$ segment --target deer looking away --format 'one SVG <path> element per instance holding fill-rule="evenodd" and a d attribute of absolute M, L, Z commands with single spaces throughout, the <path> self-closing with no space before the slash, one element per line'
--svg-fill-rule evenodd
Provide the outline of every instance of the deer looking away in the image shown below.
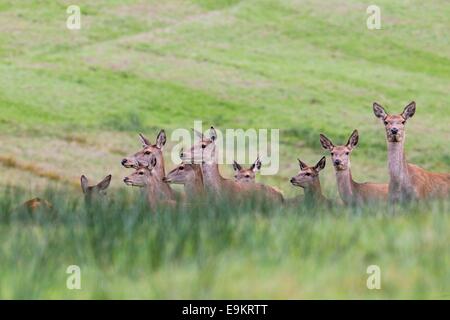
<path fill-rule="evenodd" d="M 233 168 L 235 172 L 235 173 L 234 177 L 236 182 L 243 183 L 254 183 L 255 181 L 256 176 L 256 172 L 260 170 L 262 165 L 259 156 L 254 163 L 247 169 L 243 168 L 240 164 L 235 161 L 233 163 Z"/>
<path fill-rule="evenodd" d="M 202 173 L 200 165 L 187 163 L 182 163 L 174 169 L 168 173 L 168 174 L 164 179 L 164 181 L 170 184 L 180 184 L 184 185 L 185 194 L 187 195 L 189 199 L 195 199 L 204 196 L 204 186 Z"/>
<path fill-rule="evenodd" d="M 101 182 L 96 185 L 92 186 L 89 186 L 89 182 L 88 178 L 84 175 L 82 175 L 80 181 L 81 179 L 81 187 L 86 200 L 90 200 L 99 196 L 101 196 L 106 195 L 106 191 L 110 185 L 110 184 L 112 177 L 111 175 L 106 176 Z"/>
<path fill-rule="evenodd" d="M 303 188 L 304 190 L 304 196 L 303 198 L 304 202 L 312 204 L 328 204 L 329 200 L 325 198 L 322 192 L 320 180 L 319 175 L 320 171 L 324 169 L 326 165 L 326 157 L 323 157 L 315 166 L 311 167 L 299 159 L 298 159 L 300 170 L 297 175 L 291 178 L 290 181 L 292 185 Z"/>
<path fill-rule="evenodd" d="M 431 173 L 413 164 L 409 164 L 406 159 L 404 147 L 406 137 L 405 126 L 407 121 L 414 116 L 416 109 L 416 103 L 412 102 L 405 107 L 401 115 L 389 115 L 382 106 L 377 103 L 373 103 L 373 109 L 375 116 L 382 120 L 386 130 L 386 134 L 388 149 L 388 165 L 390 177 L 389 190 L 389 200 L 393 202 L 416 199 L 420 199 L 440 197 L 448 197 L 450 193 L 450 174 Z"/>
<path fill-rule="evenodd" d="M 151 155 L 149 162 L 139 167 L 130 175 L 124 178 L 124 183 L 129 186 L 134 186 L 146 189 L 147 195 L 147 200 L 151 208 L 154 209 L 161 204 L 167 204 L 171 206 L 175 205 L 175 199 L 172 191 L 168 184 L 159 176 L 157 168 L 157 159 L 155 155 Z"/>
<path fill-rule="evenodd" d="M 218 159 L 218 152 L 216 148 L 217 132 L 212 126 L 209 132 L 209 138 L 206 138 L 202 133 L 196 132 L 200 139 L 198 143 L 192 146 L 190 150 L 185 152 L 181 152 L 180 156 L 183 161 L 192 163 L 201 164 L 201 168 L 204 182 L 205 190 L 215 196 L 220 197 L 243 198 L 247 196 L 251 193 L 269 199 L 283 200 L 281 193 L 272 188 L 261 184 L 241 183 L 222 177 L 219 170 Z"/>
<path fill-rule="evenodd" d="M 355 204 L 368 203 L 366 202 L 387 200 L 388 190 L 388 184 L 366 183 L 358 183 L 353 180 L 351 171 L 350 156 L 353 150 L 357 145 L 359 141 L 359 135 L 357 130 L 354 130 L 346 145 L 336 146 L 323 134 L 320 135 L 320 140 L 322 147 L 330 152 L 336 175 L 338 190 L 341 198 L 346 205 Z"/>

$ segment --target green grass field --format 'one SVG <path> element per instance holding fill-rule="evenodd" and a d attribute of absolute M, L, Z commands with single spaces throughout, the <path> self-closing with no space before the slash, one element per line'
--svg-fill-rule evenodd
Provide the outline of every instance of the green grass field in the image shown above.
<path fill-rule="evenodd" d="M 366 25 L 368 1 L 242 0 L 140 1 L 136 0 L 20 1 L 3 0 L 0 4 L 0 186 L 0 255 L 0 298 L 402 298 L 450 298 L 449 202 L 424 204 L 393 210 L 384 206 L 357 209 L 309 210 L 304 208 L 214 207 L 201 210 L 152 216 L 133 200 L 139 199 L 139 191 L 126 188 L 121 179 L 130 172 L 119 165 L 122 158 L 139 150 L 138 131 L 153 139 L 162 127 L 170 134 L 176 128 L 192 128 L 194 119 L 217 128 L 280 128 L 280 174 L 258 177 L 259 181 L 279 187 L 288 198 L 302 193 L 287 182 L 298 170 L 297 157 L 313 165 L 326 153 L 320 147 L 319 132 L 343 144 L 353 129 L 360 130 L 360 144 L 351 157 L 354 180 L 388 182 L 384 130 L 370 108 L 375 100 L 397 114 L 413 99 L 417 102 L 417 113 L 407 126 L 407 150 L 408 160 L 432 171 L 449 172 L 448 142 L 450 137 L 448 99 L 450 88 L 450 5 L 446 0 L 418 1 L 376 1 L 381 8 L 382 30 L 368 30 Z M 78 180 L 81 173 L 97 181 L 111 172 L 113 176 L 111 195 L 117 202 L 98 209 L 95 215 L 84 209 Z M 48 197 L 57 205 L 57 219 L 9 213 L 19 203 L 36 196 Z M 82 267 L 82 291 L 66 290 L 66 268 L 73 263 Z M 73 3 L 82 7 L 81 30 L 71 31 L 66 28 L 66 8 Z M 321 175 L 324 192 L 330 199 L 338 199 L 333 169 L 329 164 Z M 382 290 L 368 290 L 366 268 L 373 263 L 380 266 L 382 273 Z M 223 175 L 231 177 L 231 166 L 222 166 Z"/>

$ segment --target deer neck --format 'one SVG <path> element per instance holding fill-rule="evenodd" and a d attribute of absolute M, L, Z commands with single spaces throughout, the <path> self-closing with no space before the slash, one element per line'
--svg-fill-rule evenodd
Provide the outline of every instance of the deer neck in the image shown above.
<path fill-rule="evenodd" d="M 186 194 L 191 198 L 196 197 L 203 194 L 204 192 L 204 186 L 202 173 L 200 167 L 199 170 L 195 170 L 195 173 L 192 179 L 187 180 L 184 186 Z"/>
<path fill-rule="evenodd" d="M 316 179 L 311 185 L 304 189 L 305 199 L 307 201 L 315 202 L 323 198 L 320 181 L 319 179 Z"/>
<path fill-rule="evenodd" d="M 204 185 L 206 190 L 211 190 L 218 194 L 223 190 L 223 181 L 225 180 L 221 175 L 219 170 L 218 161 L 218 154 L 214 148 L 211 153 L 211 158 L 209 159 L 203 158 L 208 161 L 203 162 L 201 166 L 201 170 L 202 172 Z"/>
<path fill-rule="evenodd" d="M 203 177 L 205 188 L 206 186 L 209 191 L 209 189 L 214 191 L 215 192 L 220 193 L 222 188 L 222 184 L 224 179 L 220 174 L 219 169 L 219 167 L 217 163 L 203 163 L 201 168 L 202 170 Z"/>
<path fill-rule="evenodd" d="M 345 170 L 337 170 L 336 172 L 338 191 L 342 199 L 345 203 L 351 203 L 353 200 L 356 194 L 355 186 L 355 182 L 353 180 L 350 168 L 349 168 Z"/>
<path fill-rule="evenodd" d="M 153 176 L 151 179 L 150 177 L 146 186 L 147 196 L 147 198 L 150 204 L 154 204 L 158 201 L 161 200 L 165 200 L 172 199 L 173 197 L 172 189 L 170 187 L 166 182 L 162 181 L 162 179 L 157 176 Z"/>
<path fill-rule="evenodd" d="M 388 160 L 390 179 L 390 187 L 394 189 L 390 191 L 400 190 L 408 185 L 410 181 L 406 159 L 404 151 L 404 139 L 400 142 L 388 142 Z"/>
<path fill-rule="evenodd" d="M 162 152 L 158 157 L 156 165 L 154 168 L 154 172 L 156 172 L 156 175 L 161 179 L 165 177 L 165 173 L 164 158 L 162 154 Z"/>

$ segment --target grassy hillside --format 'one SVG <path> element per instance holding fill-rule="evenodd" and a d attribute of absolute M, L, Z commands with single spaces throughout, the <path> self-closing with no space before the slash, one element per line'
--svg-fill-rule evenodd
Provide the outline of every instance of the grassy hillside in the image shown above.
<path fill-rule="evenodd" d="M 137 132 L 143 132 L 153 140 L 160 129 L 192 128 L 194 119 L 219 128 L 280 128 L 280 149 L 281 167 L 278 175 L 257 178 L 281 189 L 289 196 L 302 193 L 288 184 L 288 179 L 298 171 L 297 157 L 313 165 L 326 153 L 320 148 L 319 133 L 324 133 L 338 143 L 344 143 L 354 128 L 360 130 L 360 144 L 352 156 L 353 177 L 359 181 L 387 181 L 386 150 L 383 127 L 373 115 L 371 106 L 375 100 L 397 114 L 413 99 L 417 102 L 417 114 L 407 125 L 407 152 L 409 160 L 430 170 L 448 172 L 450 167 L 448 144 L 450 138 L 448 96 L 450 89 L 450 4 L 444 0 L 376 1 L 381 8 L 382 30 L 367 30 L 367 1 L 347 0 L 190 0 L 145 1 L 141 0 L 77 0 L 82 12 L 82 30 L 72 32 L 66 28 L 66 9 L 73 1 L 23 1 L 1 0 L 0 8 L 0 191 L 9 186 L 22 188 L 14 198 L 4 195 L 2 208 L 13 208 L 12 199 L 18 203 L 31 197 L 44 195 L 47 187 L 65 188 L 75 199 L 80 196 L 78 180 L 81 173 L 97 181 L 112 172 L 114 192 L 132 197 L 137 193 L 124 187 L 121 179 L 130 172 L 120 166 L 120 159 L 140 149 Z M 448 204 L 406 210 L 393 220 L 382 209 L 370 208 L 361 212 L 343 210 L 339 219 L 324 216 L 299 218 L 295 210 L 265 215 L 259 223 L 252 225 L 257 209 L 243 210 L 243 216 L 222 217 L 226 227 L 237 229 L 217 241 L 240 240 L 241 232 L 249 232 L 248 245 L 240 248 L 235 241 L 215 255 L 211 253 L 214 248 L 182 255 L 180 266 L 167 246 L 176 246 L 182 240 L 174 238 L 167 243 L 153 241 L 161 234 L 160 225 L 148 217 L 128 247 L 120 248 L 117 259 L 129 260 L 129 254 L 121 251 L 143 244 L 166 255 L 161 265 L 141 274 L 115 278 L 112 287 L 82 297 L 111 297 L 109 289 L 134 284 L 144 279 L 158 284 L 152 291 L 142 288 L 124 297 L 236 297 L 320 297 L 320 291 L 327 297 L 437 297 L 449 291 L 450 283 L 441 266 L 448 265 Z M 2 273 L 0 297 L 37 297 L 74 297 L 67 293 L 54 293 L 56 279 L 46 282 L 47 287 L 29 287 L 25 282 L 18 287 L 13 284 L 25 271 L 15 274 L 17 266 L 33 262 L 27 271 L 32 274 L 41 272 L 43 259 L 55 261 L 54 272 L 67 256 L 58 256 L 62 247 L 47 252 L 49 242 L 61 246 L 71 239 L 84 239 L 86 229 L 68 236 L 73 223 L 67 216 L 53 232 L 52 225 L 16 224 L 3 217 L 0 233 L 5 237 L 0 251 L 6 255 L 8 271 Z M 392 287 L 377 296 L 362 287 L 347 294 L 338 289 L 346 285 L 352 286 L 357 266 L 349 267 L 347 263 L 373 254 L 391 266 Z M 116 261 L 106 275 L 111 278 L 128 270 L 137 270 L 154 258 L 144 255 L 141 260 L 122 264 Z M 324 192 L 331 198 L 338 198 L 333 169 L 329 164 L 321 175 Z M 214 221 L 209 218 L 192 219 L 205 234 L 203 240 L 211 240 Z M 355 244 L 342 256 L 332 253 L 332 239 Z M 166 280 L 175 273 L 171 287 L 197 285 L 192 291 L 169 291 Z M 93 257 L 82 257 L 93 269 L 92 278 L 107 267 L 99 266 Z M 76 255 L 91 244 L 82 243 L 67 250 L 67 255 Z M 176 231 L 187 232 L 187 226 L 177 221 L 168 237 L 176 237 Z M 236 289 L 220 285 L 239 275 L 240 282 Z M 200 276 L 211 264 L 214 275 Z M 306 269 L 299 279 L 292 275 L 300 268 Z M 295 246 L 304 246 L 305 253 L 297 255 Z M 13 252 L 22 252 L 24 246 L 30 249 L 19 258 Z M 231 167 L 223 166 L 224 175 L 231 176 Z M 335 229 L 336 237 L 321 243 Z M 24 227 L 33 231 L 19 238 Z M 311 276 L 318 281 L 302 286 Z M 269 256 L 281 246 L 279 256 Z M 336 262 L 337 268 L 331 272 L 329 265 Z M 68 209 L 68 203 L 62 203 L 60 210 Z M 119 237 L 131 237 L 132 233 L 125 233 Z M 280 293 L 263 296 L 266 291 Z M 216 287 L 209 288 L 210 279 Z M 412 219 L 408 212 L 417 213 Z"/>
<path fill-rule="evenodd" d="M 281 128 L 281 172 L 277 178 L 263 178 L 290 193 L 291 189 L 286 180 L 297 170 L 295 158 L 300 156 L 311 162 L 318 160 L 323 153 L 318 142 L 318 133 L 323 132 L 343 143 L 354 128 L 361 130 L 361 144 L 353 159 L 354 175 L 359 179 L 386 180 L 384 130 L 372 114 L 371 105 L 375 100 L 398 113 L 411 99 L 418 102 L 418 114 L 408 125 L 408 155 L 411 160 L 430 169 L 447 171 L 450 161 L 446 146 L 449 136 L 448 94 L 450 87 L 450 45 L 448 31 L 450 6 L 443 1 L 379 2 L 382 12 L 382 30 L 371 31 L 366 28 L 366 3 L 361 1 L 214 1 L 78 1 L 82 11 L 82 30 L 68 31 L 65 26 L 67 1 L 1 2 L 0 18 L 6 29 L 0 36 L 0 101 L 1 155 L 51 171 L 65 180 L 76 181 L 81 172 L 98 178 L 110 172 L 119 177 L 127 173 L 117 165 L 121 157 L 139 148 L 135 132 L 142 131 L 153 137 L 160 128 L 191 127 L 196 118 L 220 128 Z M 1 185 L 43 186 L 47 182 L 38 183 L 33 171 L 22 172 L 3 166 Z M 325 182 L 331 193 L 335 190 L 332 169 L 328 167 Z"/>

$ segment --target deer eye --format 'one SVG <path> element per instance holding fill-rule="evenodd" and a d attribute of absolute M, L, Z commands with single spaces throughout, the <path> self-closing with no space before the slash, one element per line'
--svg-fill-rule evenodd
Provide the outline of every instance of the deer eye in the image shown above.
<path fill-rule="evenodd" d="M 311 173 L 307 172 L 306 174 L 305 172 L 305 176 L 311 176 Z"/>
<path fill-rule="evenodd" d="M 250 178 L 250 175 L 245 175 L 246 178 Z"/>
<path fill-rule="evenodd" d="M 181 166 L 180 165 L 179 170 L 184 170 L 184 168 L 185 167 Z"/>
<path fill-rule="evenodd" d="M 206 147 L 205 143 L 204 145 L 203 143 L 201 147 L 203 148 L 201 149 L 203 149 L 207 148 Z"/>
<path fill-rule="evenodd" d="M 388 125 L 388 122 L 386 121 L 384 121 L 384 125 Z"/>
<path fill-rule="evenodd" d="M 346 152 L 346 155 L 349 155 L 349 152 Z"/>
<path fill-rule="evenodd" d="M 152 153 L 150 151 L 146 151 L 145 154 L 146 155 L 150 155 Z"/>
<path fill-rule="evenodd" d="M 334 156 L 335 155 L 334 152 L 331 152 L 331 156 Z"/>
<path fill-rule="evenodd" d="M 406 121 L 402 121 L 402 125 L 405 125 Z"/>

